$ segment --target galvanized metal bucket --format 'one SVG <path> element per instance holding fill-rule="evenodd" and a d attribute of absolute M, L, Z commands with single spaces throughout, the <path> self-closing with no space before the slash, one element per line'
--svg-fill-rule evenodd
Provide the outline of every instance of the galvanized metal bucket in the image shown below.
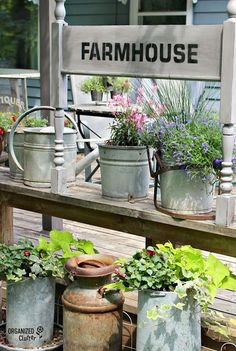
<path fill-rule="evenodd" d="M 111 282 L 111 275 L 115 268 L 113 264 L 115 259 L 114 256 L 98 255 L 84 255 L 70 259 L 66 264 L 66 268 L 74 275 L 76 279 L 65 291 L 62 297 L 63 307 L 63 330 L 64 340 L 63 347 L 64 351 L 120 351 L 122 344 L 122 311 L 124 299 L 122 293 L 116 290 L 106 292 L 102 289 L 103 285 Z"/>
<path fill-rule="evenodd" d="M 154 321 L 147 319 L 147 311 L 152 309 L 155 306 L 176 304 L 183 301 L 179 299 L 176 293 L 170 292 L 157 292 L 150 290 L 146 290 L 138 292 L 138 318 L 137 322 L 138 326 L 137 331 L 137 341 L 136 350 L 141 351 L 201 351 L 201 318 L 200 308 L 192 297 L 188 295 L 188 300 L 186 306 L 181 310 L 173 307 L 168 313 L 167 317 L 154 322 Z"/>
<path fill-rule="evenodd" d="M 7 282 L 7 296 L 6 319 L 6 335 L 8 343 L 15 347 L 24 348 L 34 348 L 39 347 L 51 340 L 53 336 L 54 314 L 55 292 L 55 279 L 53 278 L 43 277 L 45 278 L 27 279 L 17 282 Z"/>
<path fill-rule="evenodd" d="M 148 195 L 148 191 L 150 178 L 146 146 L 115 146 L 104 144 L 99 144 L 100 163 L 101 171 L 102 197 L 121 200 L 128 200 L 144 198 Z"/>
<path fill-rule="evenodd" d="M 213 195 L 214 189 L 213 182 L 213 178 L 209 181 L 203 181 L 202 176 L 200 175 L 193 178 L 187 175 L 184 169 L 178 170 L 169 170 L 165 172 L 160 174 L 161 207 L 171 212 L 178 214 L 201 214 L 211 212 L 213 204 Z"/>

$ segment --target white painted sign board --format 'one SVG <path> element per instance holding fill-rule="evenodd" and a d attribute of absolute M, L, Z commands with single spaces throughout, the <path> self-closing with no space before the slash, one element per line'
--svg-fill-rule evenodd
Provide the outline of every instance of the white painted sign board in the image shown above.
<path fill-rule="evenodd" d="M 62 73 L 76 74 L 89 74 L 114 75 L 140 77 L 149 77 L 179 79 L 211 80 L 214 81 L 220 80 L 221 64 L 221 52 L 223 25 L 201 26 L 175 26 L 169 25 L 167 26 L 66 26 L 63 29 L 63 35 L 62 40 L 63 44 L 62 57 Z"/>

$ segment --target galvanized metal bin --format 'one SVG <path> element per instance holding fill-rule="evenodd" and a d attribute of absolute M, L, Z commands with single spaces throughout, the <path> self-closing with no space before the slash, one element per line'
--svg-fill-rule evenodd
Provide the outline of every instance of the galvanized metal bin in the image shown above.
<path fill-rule="evenodd" d="M 209 181 L 203 181 L 202 176 L 200 175 L 193 178 L 186 174 L 186 171 L 182 169 L 183 170 L 169 170 L 165 172 L 160 174 L 161 205 L 164 208 L 174 213 L 181 214 L 197 214 L 208 213 L 212 210 L 213 200 L 213 194 L 214 186 L 210 183 L 213 182 L 213 176 L 209 183 Z"/>
<path fill-rule="evenodd" d="M 200 307 L 191 296 L 188 296 L 188 302 L 182 311 L 174 307 L 167 313 L 169 317 L 156 321 L 152 321 L 147 318 L 147 311 L 152 309 L 155 306 L 159 306 L 163 304 L 177 304 L 178 302 L 182 302 L 178 297 L 176 293 L 170 292 L 157 292 L 150 290 L 146 290 L 138 292 L 138 301 L 137 340 L 136 351 L 201 351 L 201 320 Z"/>
<path fill-rule="evenodd" d="M 143 198 L 147 197 L 150 178 L 146 146 L 115 146 L 104 144 L 99 144 L 99 149 L 101 172 L 102 196 L 108 198 L 122 200 L 129 200 Z"/>
<path fill-rule="evenodd" d="M 35 348 L 43 345 L 52 339 L 53 335 L 54 315 L 55 293 L 55 279 L 53 278 L 43 277 L 45 278 L 25 279 L 19 282 L 7 282 L 7 295 L 6 318 L 6 335 L 8 343 L 15 347 L 24 348 Z"/>

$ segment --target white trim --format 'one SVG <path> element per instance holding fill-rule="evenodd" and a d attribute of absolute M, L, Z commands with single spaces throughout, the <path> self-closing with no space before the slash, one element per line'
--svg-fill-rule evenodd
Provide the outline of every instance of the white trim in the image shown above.
<path fill-rule="evenodd" d="M 130 0 L 130 7 L 129 24 L 132 25 L 137 25 L 138 23 L 138 16 L 139 4 L 139 0 Z"/>
<path fill-rule="evenodd" d="M 132 25 L 136 25 L 139 23 L 138 19 L 145 16 L 186 16 L 186 23 L 187 25 L 192 24 L 193 18 L 193 0 L 186 0 L 186 11 L 178 11 L 154 12 L 139 12 L 139 0 L 130 0 L 130 24 Z"/>

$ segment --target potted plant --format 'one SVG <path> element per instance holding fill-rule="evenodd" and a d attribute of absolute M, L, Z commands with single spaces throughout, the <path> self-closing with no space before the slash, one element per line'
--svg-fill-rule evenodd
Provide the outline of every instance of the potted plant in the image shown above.
<path fill-rule="evenodd" d="M 163 107 L 161 113 L 156 120 L 155 126 L 151 128 L 149 136 L 151 144 L 156 151 L 157 167 L 157 181 L 160 185 L 161 197 L 161 209 L 177 217 L 190 218 L 204 218 L 205 214 L 211 213 L 213 200 L 214 189 L 214 185 L 218 179 L 223 152 L 222 143 L 222 128 L 220 124 L 218 116 L 212 111 L 207 110 L 207 104 L 208 98 L 204 92 L 194 107 L 191 101 L 191 91 L 187 82 L 180 82 L 177 84 L 170 81 L 164 85 L 160 83 L 157 90 L 157 95 Z M 155 198 L 155 207 L 160 208 Z"/>
<path fill-rule="evenodd" d="M 236 277 L 227 267 L 211 254 L 207 257 L 203 256 L 202 252 L 187 245 L 175 249 L 170 242 L 163 244 L 159 244 L 154 247 L 150 247 L 139 251 L 130 258 L 121 259 L 116 262 L 118 266 L 114 276 L 115 282 L 105 286 L 111 289 L 117 288 L 128 291 L 138 289 L 138 314 L 137 351 L 146 351 L 156 350 L 158 344 L 158 350 L 185 351 L 199 351 L 201 348 L 201 332 L 200 309 L 205 311 L 212 302 L 216 294 L 218 288 L 230 289 L 236 291 Z"/>
<path fill-rule="evenodd" d="M 4 151 L 6 144 L 6 135 L 8 130 L 15 121 L 17 117 L 10 112 L 0 112 L 0 156 L 3 150 Z"/>
<path fill-rule="evenodd" d="M 82 92 L 87 93 L 91 93 L 91 97 L 92 101 L 102 101 L 103 93 L 107 91 L 106 82 L 106 81 L 105 77 L 101 76 L 93 76 L 83 81 L 80 88 Z"/>
<path fill-rule="evenodd" d="M 39 245 L 34 245 L 30 240 L 22 240 L 17 243 L 12 245 L 0 244 L 0 276 L 7 281 L 6 331 L 6 337 L 8 344 L 21 349 L 41 348 L 46 343 L 50 342 L 53 336 L 55 293 L 55 278 L 64 278 L 65 273 L 64 266 L 65 261 L 70 257 L 81 255 L 83 253 L 95 253 L 92 243 L 85 240 L 78 241 L 74 239 L 72 234 L 68 232 L 55 230 L 50 233 L 50 239 L 49 243 L 45 238 L 39 238 Z"/>
<path fill-rule="evenodd" d="M 116 95 L 109 105 L 114 115 L 114 121 L 111 127 L 111 136 L 109 141 L 104 144 L 99 144 L 99 149 L 101 172 L 102 195 L 107 198 L 123 200 L 130 200 L 144 198 L 147 196 L 148 192 L 150 175 L 149 177 L 148 162 L 146 148 L 147 136 L 148 134 L 145 125 L 154 121 L 153 116 L 158 108 L 158 106 L 149 104 L 149 102 L 143 100 L 139 95 L 133 104 L 128 96 Z M 148 116 L 146 112 L 148 110 Z"/>
<path fill-rule="evenodd" d="M 110 84 L 111 88 L 111 98 L 112 98 L 116 95 L 121 95 L 124 93 L 128 93 L 132 90 L 132 86 L 130 82 L 129 78 L 125 77 L 108 77 L 108 83 Z"/>

